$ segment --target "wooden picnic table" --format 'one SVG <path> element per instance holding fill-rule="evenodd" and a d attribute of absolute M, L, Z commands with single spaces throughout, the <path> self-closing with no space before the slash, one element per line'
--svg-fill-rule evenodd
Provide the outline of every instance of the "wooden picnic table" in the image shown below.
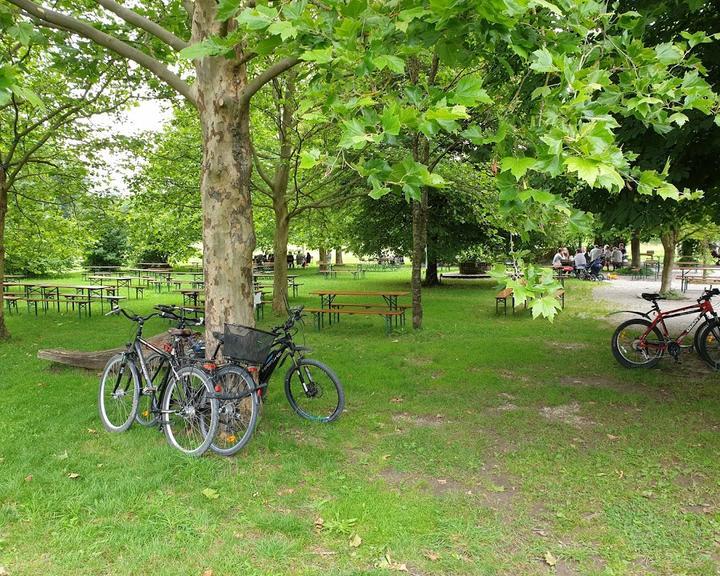
<path fill-rule="evenodd" d="M 318 319 L 318 328 L 322 323 L 322 316 L 327 313 L 331 324 L 333 314 L 339 318 L 339 313 L 371 313 L 383 316 L 383 311 L 391 313 L 386 315 L 386 326 L 389 330 L 391 318 L 395 318 L 395 325 L 404 323 L 404 309 L 398 305 L 398 298 L 410 295 L 407 291 L 382 290 L 378 291 L 335 290 L 324 289 L 311 292 L 309 294 L 320 295 L 320 307 L 317 311 Z M 386 302 L 386 308 L 374 307 L 366 303 L 359 304 L 351 303 L 339 303 L 335 301 L 338 296 L 363 297 L 380 297 Z M 364 311 L 340 310 L 344 307 L 364 308 Z"/>
<path fill-rule="evenodd" d="M 711 282 L 714 284 L 720 284 L 720 277 L 706 274 L 707 272 L 720 271 L 720 266 L 716 265 L 708 265 L 696 264 L 681 264 L 672 270 L 681 272 L 679 278 L 681 281 L 681 292 L 686 292 L 689 284 L 691 280 L 707 280 L 709 285 Z M 702 274 L 691 274 L 694 272 L 702 272 Z M 716 282 L 712 282 L 714 279 Z"/>

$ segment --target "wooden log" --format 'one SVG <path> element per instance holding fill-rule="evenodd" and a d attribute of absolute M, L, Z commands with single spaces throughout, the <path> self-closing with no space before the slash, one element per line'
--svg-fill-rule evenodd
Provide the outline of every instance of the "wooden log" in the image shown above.
<path fill-rule="evenodd" d="M 77 351 L 57 349 L 47 349 L 38 351 L 37 356 L 39 359 L 46 360 L 57 363 L 92 370 L 102 370 L 105 366 L 108 360 L 114 355 L 122 352 L 126 350 L 125 346 L 116 348 L 98 351 Z M 169 342 L 171 337 L 166 331 L 147 340 L 156 347 L 161 347 L 164 343 Z"/>

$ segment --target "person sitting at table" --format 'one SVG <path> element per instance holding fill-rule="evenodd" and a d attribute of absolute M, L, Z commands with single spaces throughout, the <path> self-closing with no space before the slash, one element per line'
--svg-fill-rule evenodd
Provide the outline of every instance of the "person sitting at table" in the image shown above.
<path fill-rule="evenodd" d="M 601 257 L 603 253 L 603 249 L 598 245 L 593 247 L 592 247 L 590 251 L 589 260 L 587 260 L 591 263 L 597 260 Z"/>
<path fill-rule="evenodd" d="M 563 257 L 562 252 L 562 248 L 558 248 L 557 251 L 554 256 L 552 262 L 552 268 L 554 269 L 558 269 L 562 267 L 562 263 Z"/>
<path fill-rule="evenodd" d="M 578 270 L 587 268 L 587 260 L 584 252 L 582 248 L 583 247 L 579 247 L 575 255 L 574 259 L 575 269 Z"/>
<path fill-rule="evenodd" d="M 611 256 L 611 260 L 613 268 L 613 270 L 617 270 L 622 268 L 623 262 L 623 254 L 619 247 L 613 247 Z"/>

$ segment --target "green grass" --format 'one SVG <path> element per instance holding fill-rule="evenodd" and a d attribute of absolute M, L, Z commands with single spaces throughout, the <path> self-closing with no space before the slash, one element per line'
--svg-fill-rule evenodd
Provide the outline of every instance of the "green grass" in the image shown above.
<path fill-rule="evenodd" d="M 122 318 L 19 314 L 8 319 L 13 341 L 0 346 L 0 389 L 5 409 L 0 425 L 0 562 L 11 575 L 180 574 L 249 575 L 390 574 L 403 563 L 412 574 L 584 574 L 712 574 L 718 571 L 720 409 L 716 375 L 706 371 L 690 357 L 681 366 L 663 362 L 659 370 L 629 371 L 617 366 L 608 347 L 612 329 L 591 297 L 589 283 L 567 282 L 567 309 L 553 324 L 531 320 L 529 313 L 495 316 L 493 283 L 449 285 L 425 291 L 425 330 L 385 335 L 381 318 L 350 317 L 318 333 L 308 321 L 304 334 L 314 356 L 335 368 L 347 391 L 347 412 L 333 425 L 314 425 L 296 418 L 285 401 L 279 375 L 274 380 L 253 441 L 233 459 L 209 456 L 193 461 L 172 450 L 158 431 L 135 427 L 121 435 L 104 433 L 96 413 L 97 374 L 54 366 L 35 358 L 38 348 L 104 349 L 121 345 L 132 337 L 133 326 Z M 408 287 L 408 271 L 369 274 L 365 280 L 327 280 L 304 270 L 300 302 L 318 304 L 307 292 L 325 286 L 373 290 Z M 127 305 L 139 312 L 173 299 L 164 294 Z M 548 551 L 559 561 L 554 570 L 542 560 Z M 219 492 L 217 500 L 202 495 L 206 487 Z M 154 334 L 167 326 L 157 321 L 147 331 Z M 356 533 L 361 545 L 349 545 Z"/>

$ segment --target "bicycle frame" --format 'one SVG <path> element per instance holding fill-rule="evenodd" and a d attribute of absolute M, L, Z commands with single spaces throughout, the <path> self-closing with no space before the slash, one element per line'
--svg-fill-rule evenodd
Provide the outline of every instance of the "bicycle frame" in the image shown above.
<path fill-rule="evenodd" d="M 656 301 L 652 304 L 655 315 L 647 329 L 642 336 L 643 341 L 657 326 L 659 328 L 664 339 L 663 349 L 666 348 L 668 343 L 673 342 L 680 344 L 702 319 L 708 321 L 710 317 L 717 318 L 712 302 L 708 299 L 691 305 L 678 308 L 664 312 L 660 308 Z M 669 319 L 693 314 L 694 312 L 698 312 L 697 317 L 675 338 L 671 340 L 665 320 Z M 650 314 L 641 314 L 650 319 Z"/>

